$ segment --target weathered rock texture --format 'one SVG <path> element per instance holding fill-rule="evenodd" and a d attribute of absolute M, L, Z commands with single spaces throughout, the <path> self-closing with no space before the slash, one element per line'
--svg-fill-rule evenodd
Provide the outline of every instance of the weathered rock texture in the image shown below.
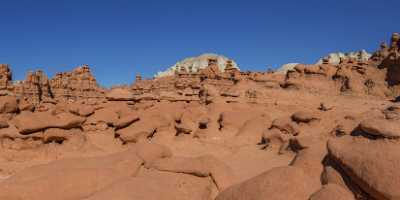
<path fill-rule="evenodd" d="M 365 62 L 369 60 L 372 55 L 366 51 L 365 50 L 362 50 L 358 51 L 346 53 L 339 52 L 335 53 L 331 53 L 328 55 L 318 60 L 316 64 L 322 64 L 323 62 L 327 62 L 330 64 L 338 65 L 343 59 L 353 59 L 358 62 Z"/>
<path fill-rule="evenodd" d="M 211 54 L 207 53 L 196 57 L 190 57 L 178 62 L 174 65 L 167 69 L 166 71 L 157 73 L 156 77 L 171 76 L 175 74 L 184 70 L 188 72 L 198 72 L 203 69 L 207 67 L 209 59 L 213 59 L 217 63 L 215 63 L 218 67 L 220 71 L 224 71 L 226 67 L 226 62 L 231 62 L 232 67 L 235 68 L 239 69 L 238 65 L 232 60 L 228 59 L 227 57 L 215 54 Z"/>
<path fill-rule="evenodd" d="M 379 200 L 400 200 L 400 140 L 400 106 L 398 100 L 400 79 L 397 72 L 399 68 L 399 34 L 393 34 L 390 47 L 384 44 L 368 61 L 343 59 L 335 66 L 325 59 L 322 64 L 310 65 L 298 64 L 286 74 L 270 72 L 242 72 L 229 60 L 225 61 L 223 71 L 217 59 L 209 58 L 205 67 L 195 71 L 189 71 L 183 67 L 172 75 L 143 80 L 138 74 L 133 85 L 108 89 L 101 89 L 87 66 L 81 66 L 71 72 L 61 73 L 50 79 L 41 71 L 29 72 L 25 81 L 13 83 L 9 65 L 0 65 L 0 199 L 11 200 L 100 200 L 104 199 L 129 200 L 135 199 L 208 200 L 308 199 Z"/>
<path fill-rule="evenodd" d="M 15 95 L 21 99 L 25 99 L 34 104 L 38 104 L 42 102 L 56 100 L 67 101 L 72 100 L 74 101 L 78 100 L 97 99 L 104 98 L 104 89 L 98 86 L 96 80 L 92 74 L 89 67 L 85 65 L 76 68 L 71 72 L 58 73 L 50 80 L 43 71 L 39 70 L 34 72 L 32 71 L 28 72 L 25 80 L 16 82 L 15 84 L 11 84 L 11 72 L 7 65 L 1 65 L 1 72 L 0 72 L 3 82 L 0 83 L 0 90 L 7 92 L 11 95 Z"/>

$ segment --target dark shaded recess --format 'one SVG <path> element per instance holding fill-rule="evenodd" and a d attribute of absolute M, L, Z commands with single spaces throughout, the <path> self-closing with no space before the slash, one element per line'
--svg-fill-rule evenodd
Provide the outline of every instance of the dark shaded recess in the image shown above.
<path fill-rule="evenodd" d="M 352 172 L 353 171 L 345 167 L 345 165 L 338 160 L 331 156 L 329 154 L 324 158 L 323 162 L 322 162 L 325 167 L 329 166 L 336 170 L 341 176 L 343 179 L 346 185 L 351 191 L 356 196 L 354 197 L 358 200 L 380 200 L 374 198 L 367 193 L 367 192 L 363 190 L 361 186 L 356 183 L 360 183 L 362 181 L 358 180 L 354 180 L 357 178 L 356 177 Z M 321 175 L 321 183 L 322 181 L 322 173 Z"/>
<path fill-rule="evenodd" d="M 384 139 L 387 138 L 379 135 L 372 135 L 361 130 L 359 126 L 355 128 L 350 134 L 351 136 L 360 137 L 364 137 L 369 139 L 372 140 Z"/>

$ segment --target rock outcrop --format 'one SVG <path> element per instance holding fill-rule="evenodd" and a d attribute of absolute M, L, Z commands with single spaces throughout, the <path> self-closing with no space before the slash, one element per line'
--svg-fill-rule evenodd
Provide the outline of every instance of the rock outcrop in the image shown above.
<path fill-rule="evenodd" d="M 0 64 L 0 89 L 2 90 L 6 90 L 10 89 L 11 86 L 12 88 L 12 75 L 11 71 L 9 67 L 9 65 L 5 64 Z"/>
<path fill-rule="evenodd" d="M 359 60 L 352 58 L 342 58 L 338 64 L 333 64 L 326 58 L 319 64 L 311 65 L 297 64 L 285 74 L 271 71 L 261 72 L 244 72 L 239 70 L 234 61 L 208 57 L 206 64 L 188 59 L 178 69 L 173 67 L 173 74 L 146 80 L 137 74 L 132 85 L 102 89 L 97 83 L 88 66 L 84 65 L 69 72 L 59 73 L 50 79 L 41 71 L 29 72 L 25 81 L 12 82 L 11 69 L 6 65 L 0 65 L 0 199 L 13 200 L 91 200 L 114 199 L 125 200 L 140 199 L 203 200 L 292 199 L 395 200 L 400 199 L 400 148 L 400 107 L 399 103 L 400 79 L 398 75 L 400 34 L 393 34 L 390 47 L 384 44 L 369 60 Z M 198 64 L 195 70 L 186 68 L 187 63 Z"/>
<path fill-rule="evenodd" d="M 217 196 L 216 200 L 244 200 L 248 199 L 259 200 L 268 199 L 282 200 L 287 199 L 300 200 L 307 199 L 313 192 L 313 188 L 308 187 L 308 178 L 302 169 L 294 167 L 282 167 L 280 168 L 275 168 L 258 176 L 255 177 L 237 185 L 232 186 L 221 193 Z M 279 181 L 283 179 L 287 181 Z M 297 186 L 294 189 L 293 186 Z"/>
<path fill-rule="evenodd" d="M 322 63 L 327 61 L 330 64 L 337 65 L 344 59 L 346 60 L 351 59 L 355 60 L 357 62 L 364 62 L 368 61 L 371 57 L 372 55 L 366 51 L 365 50 L 361 50 L 359 51 L 344 53 L 340 52 L 332 53 L 319 59 L 316 64 L 322 64 Z"/>
<path fill-rule="evenodd" d="M 213 59 L 217 63 L 215 63 L 218 67 L 218 69 L 222 72 L 225 70 L 227 61 L 231 61 L 230 62 L 233 68 L 239 69 L 238 65 L 233 61 L 224 56 L 219 55 L 215 54 L 211 54 L 207 53 L 196 57 L 190 57 L 178 62 L 174 65 L 167 69 L 166 71 L 157 73 L 156 77 L 171 76 L 184 70 L 191 73 L 199 72 L 202 69 L 207 68 L 209 59 Z"/>
<path fill-rule="evenodd" d="M 280 67 L 276 70 L 276 73 L 280 73 L 285 74 L 290 70 L 293 70 L 296 66 L 297 65 L 301 63 L 288 63 L 286 64 L 285 64 Z"/>
<path fill-rule="evenodd" d="M 95 78 L 91 73 L 90 68 L 86 65 L 81 66 L 76 68 L 71 72 L 58 73 L 50 80 L 45 73 L 40 70 L 28 72 L 25 80 L 16 82 L 12 85 L 11 72 L 8 65 L 4 65 L 0 65 L 0 73 L 3 81 L 0 85 L 0 90 L 9 94 L 14 95 L 21 99 L 27 100 L 29 102 L 37 105 L 42 102 L 50 100 L 69 101 L 74 101 L 88 99 L 97 99 L 104 98 L 104 89 L 98 86 Z"/>

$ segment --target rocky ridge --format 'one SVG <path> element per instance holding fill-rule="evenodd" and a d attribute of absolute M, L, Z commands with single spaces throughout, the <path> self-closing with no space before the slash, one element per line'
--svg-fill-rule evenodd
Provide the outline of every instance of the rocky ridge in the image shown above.
<path fill-rule="evenodd" d="M 12 82 L 11 70 L 6 64 L 0 66 L 0 199 L 15 200 L 90 200 L 113 199 L 125 200 L 140 199 L 197 199 L 201 200 L 288 199 L 311 200 L 326 199 L 394 200 L 399 199 L 400 176 L 397 170 L 400 166 L 399 142 L 400 134 L 400 105 L 397 101 L 399 81 L 400 35 L 394 33 L 390 45 L 382 44 L 369 60 L 342 59 L 337 66 L 325 59 L 322 64 L 310 65 L 298 64 L 286 74 L 270 72 L 242 72 L 228 60 L 222 72 L 215 59 L 211 58 L 207 61 L 207 67 L 198 71 L 190 71 L 182 68 L 173 75 L 145 80 L 139 74 L 131 86 L 104 89 L 99 87 L 87 66 L 81 66 L 71 72 L 61 73 L 49 79 L 40 71 L 28 73 L 26 80 L 16 84 Z"/>
<path fill-rule="evenodd" d="M 337 65 L 341 63 L 341 60 L 347 60 L 351 59 L 357 62 L 367 62 L 370 58 L 373 55 L 364 50 L 363 50 L 358 51 L 345 53 L 341 52 L 331 53 L 319 59 L 315 64 L 318 65 L 325 63 L 331 64 L 333 65 Z M 296 65 L 301 64 L 299 63 L 288 63 L 283 65 L 276 70 L 276 72 L 281 73 L 286 73 L 290 70 L 293 70 Z"/>
<path fill-rule="evenodd" d="M 209 59 L 212 59 L 216 61 L 216 65 L 218 66 L 219 70 L 223 72 L 225 69 L 225 64 L 227 61 L 231 61 L 232 67 L 239 69 L 239 68 L 235 61 L 231 60 L 224 56 L 218 55 L 216 54 L 206 53 L 196 57 L 190 57 L 178 62 L 174 65 L 170 67 L 165 71 L 158 72 L 156 76 L 154 77 L 158 77 L 171 76 L 180 71 L 184 68 L 186 71 L 191 72 L 198 72 L 202 69 L 207 68 Z"/>

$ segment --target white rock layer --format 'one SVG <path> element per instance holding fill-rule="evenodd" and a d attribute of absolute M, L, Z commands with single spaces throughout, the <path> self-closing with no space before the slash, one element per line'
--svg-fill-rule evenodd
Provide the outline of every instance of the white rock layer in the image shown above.
<path fill-rule="evenodd" d="M 219 68 L 222 72 L 225 70 L 226 62 L 229 60 L 233 61 L 232 62 L 233 67 L 239 69 L 239 68 L 235 61 L 226 57 L 221 55 L 207 53 L 196 57 L 190 57 L 178 62 L 174 65 L 169 68 L 165 71 L 161 72 L 159 72 L 154 76 L 157 77 L 161 77 L 174 75 L 177 70 L 179 71 L 181 67 L 185 67 L 188 72 L 190 67 L 192 67 L 192 72 L 197 72 L 202 69 L 206 68 L 208 65 L 208 60 L 211 59 L 215 59 L 217 60 L 217 64 Z"/>
<path fill-rule="evenodd" d="M 339 52 L 330 54 L 322 58 L 320 58 L 316 64 L 322 64 L 322 62 L 323 58 L 327 58 L 328 59 L 330 64 L 332 64 L 336 65 L 340 63 L 340 59 L 343 58 L 347 59 L 352 58 L 356 60 L 357 61 L 368 61 L 368 60 L 371 56 L 372 55 L 364 50 L 360 50 L 362 51 L 358 51 L 346 53 Z"/>
<path fill-rule="evenodd" d="M 334 65 L 338 65 L 340 63 L 340 59 L 343 58 L 347 59 L 352 58 L 356 60 L 357 61 L 368 61 L 369 59 L 372 55 L 366 51 L 365 50 L 361 50 L 359 51 L 358 51 L 346 53 L 341 52 L 331 53 L 319 59 L 316 64 L 322 64 L 324 58 L 327 58 L 329 63 Z M 275 71 L 277 72 L 275 73 L 284 73 L 284 74 L 288 71 L 294 68 L 298 63 L 289 63 L 283 65 Z"/>
<path fill-rule="evenodd" d="M 299 64 L 300 63 L 289 63 L 282 65 L 278 70 L 277 68 L 276 73 L 280 73 L 285 74 L 288 72 L 286 71 L 292 70 L 295 66 Z"/>

